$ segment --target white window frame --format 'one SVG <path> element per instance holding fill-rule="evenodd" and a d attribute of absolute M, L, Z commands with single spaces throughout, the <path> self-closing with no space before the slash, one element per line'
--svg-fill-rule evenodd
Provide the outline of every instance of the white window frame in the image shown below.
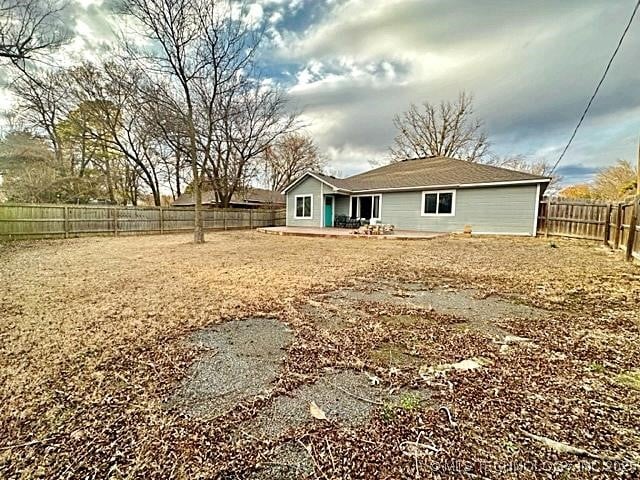
<path fill-rule="evenodd" d="M 422 217 L 432 217 L 436 216 L 440 217 L 447 216 L 455 216 L 456 206 L 456 190 L 432 190 L 428 191 L 421 191 L 421 207 L 420 212 Z M 438 213 L 439 205 L 439 193 L 452 193 L 452 209 L 451 213 Z M 437 194 L 436 201 L 436 213 L 425 213 L 425 198 L 426 194 Z"/>
<path fill-rule="evenodd" d="M 350 218 L 357 218 L 361 218 L 360 211 L 360 203 L 359 199 L 356 203 L 357 207 L 356 216 L 354 217 L 352 210 L 353 210 L 353 204 L 352 199 L 362 197 L 372 197 L 372 211 L 373 209 L 373 197 L 379 197 L 379 213 L 378 217 L 371 217 L 372 220 L 376 220 L 380 221 L 382 217 L 382 194 L 361 194 L 357 195 L 351 195 L 349 198 L 349 214 Z"/>
<path fill-rule="evenodd" d="M 313 220 L 313 212 L 314 194 L 301 194 L 294 196 L 294 219 L 298 219 Z M 297 202 L 298 198 L 305 198 L 310 197 L 311 199 L 309 216 L 297 216 Z M 303 215 L 304 213 L 304 199 L 303 201 Z"/>

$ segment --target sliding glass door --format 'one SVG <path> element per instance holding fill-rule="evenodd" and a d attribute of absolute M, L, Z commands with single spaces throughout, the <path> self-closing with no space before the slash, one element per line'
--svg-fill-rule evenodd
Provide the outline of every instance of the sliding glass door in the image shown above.
<path fill-rule="evenodd" d="M 373 195 L 360 195 L 351 197 L 351 206 L 350 213 L 351 218 L 359 218 L 369 220 L 373 219 L 380 220 L 381 216 L 381 194 L 377 194 Z"/>

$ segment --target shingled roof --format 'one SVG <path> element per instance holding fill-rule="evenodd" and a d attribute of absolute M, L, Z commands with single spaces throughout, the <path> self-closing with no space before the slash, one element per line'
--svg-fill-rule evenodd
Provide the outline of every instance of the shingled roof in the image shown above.
<path fill-rule="evenodd" d="M 401 161 L 384 166 L 356 175 L 342 179 L 316 173 L 310 172 L 316 178 L 337 189 L 352 193 L 401 189 L 409 190 L 413 189 L 441 187 L 469 187 L 480 184 L 523 183 L 549 183 L 549 178 L 494 166 L 445 157 L 428 157 Z M 285 191 L 294 185 L 297 181 L 288 186 Z"/>

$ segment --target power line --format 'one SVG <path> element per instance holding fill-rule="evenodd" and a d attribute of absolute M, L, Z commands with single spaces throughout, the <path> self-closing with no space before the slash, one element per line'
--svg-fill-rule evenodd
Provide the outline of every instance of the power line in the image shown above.
<path fill-rule="evenodd" d="M 568 142 L 551 170 L 550 175 L 554 172 L 556 168 L 565 155 L 576 135 L 592 104 L 600 88 L 603 83 L 618 52 L 640 6 L 640 0 L 638 0 L 626 26 L 611 57 L 608 62 L 603 74 L 594 91 Z"/>

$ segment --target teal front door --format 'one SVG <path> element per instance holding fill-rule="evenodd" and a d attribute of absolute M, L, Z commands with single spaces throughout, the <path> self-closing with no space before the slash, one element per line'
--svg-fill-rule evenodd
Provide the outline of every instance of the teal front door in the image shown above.
<path fill-rule="evenodd" d="M 325 196 L 324 217 L 324 227 L 333 227 L 333 196 Z"/>

